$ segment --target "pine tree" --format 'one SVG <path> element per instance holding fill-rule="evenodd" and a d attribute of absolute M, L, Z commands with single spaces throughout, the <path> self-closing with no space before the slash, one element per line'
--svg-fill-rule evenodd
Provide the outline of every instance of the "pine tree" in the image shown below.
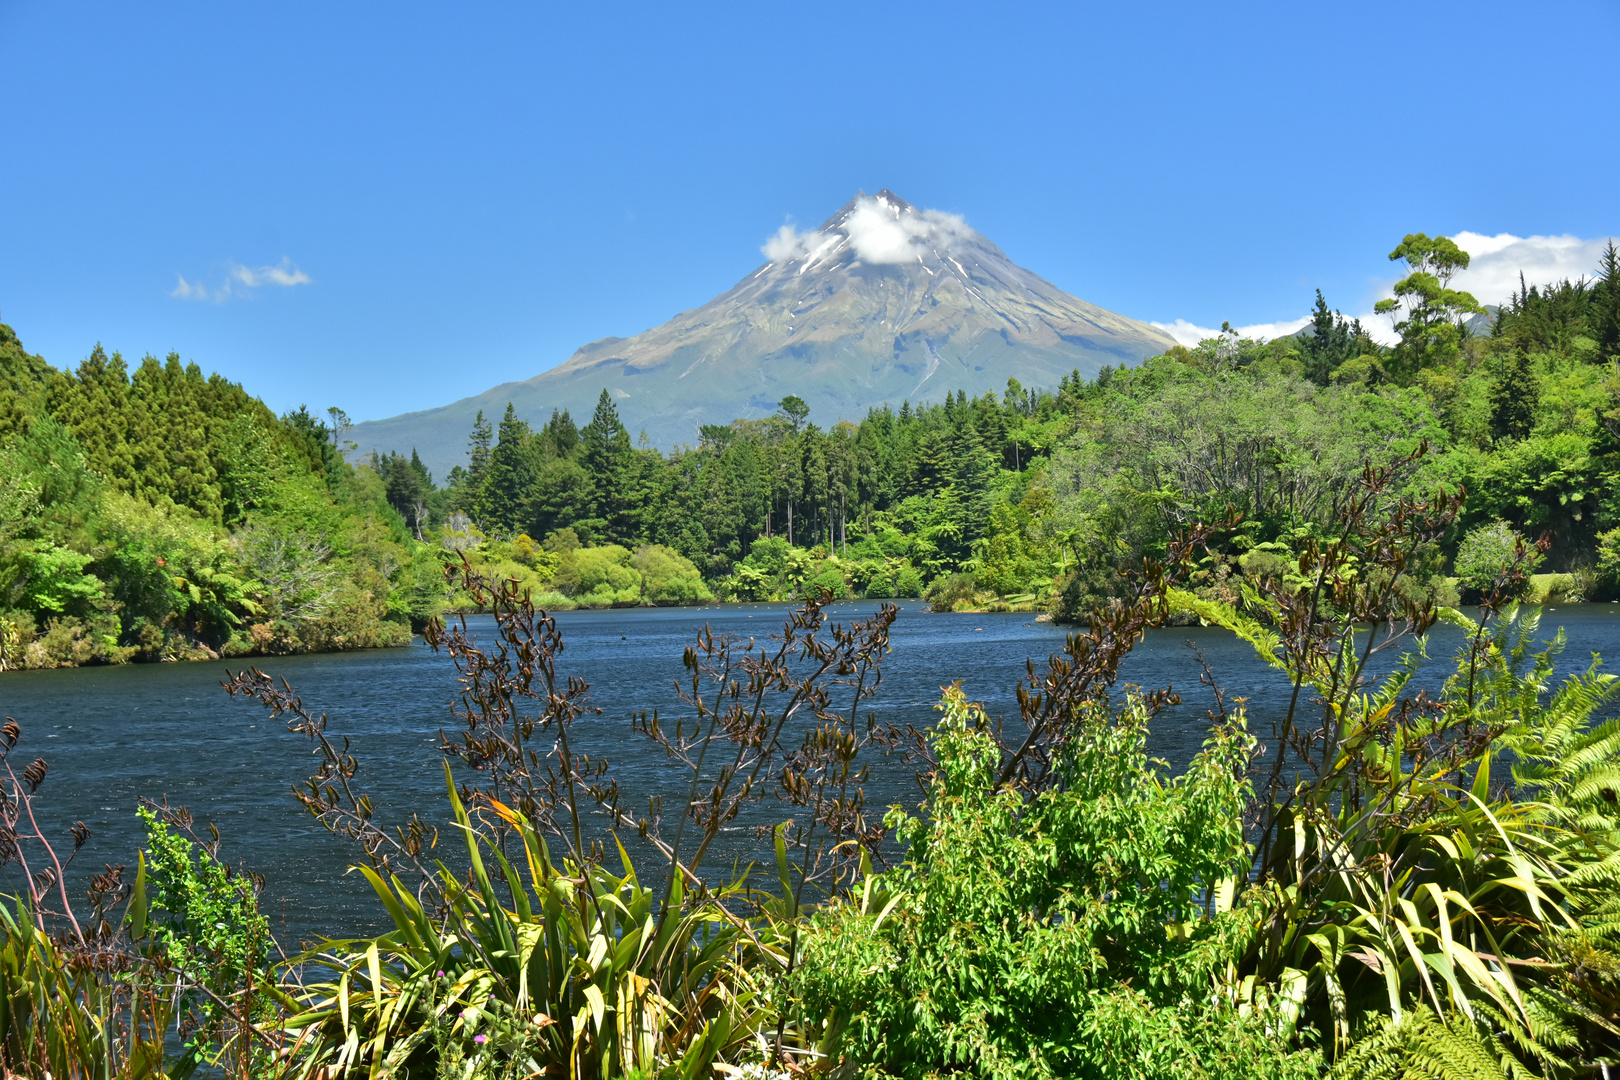
<path fill-rule="evenodd" d="M 1520 439 L 1528 435 L 1533 428 L 1535 411 L 1539 401 L 1539 382 L 1528 355 L 1521 350 L 1514 350 L 1506 359 L 1502 370 L 1493 385 L 1491 393 L 1491 426 L 1493 435 L 1499 440 Z"/>
<path fill-rule="evenodd" d="M 1620 252 L 1611 238 L 1600 258 L 1597 282 L 1592 291 L 1593 315 L 1591 323 L 1592 335 L 1598 345 L 1599 358 L 1620 359 Z"/>
<path fill-rule="evenodd" d="M 450 501 L 451 509 L 477 517 L 481 515 L 480 500 L 488 470 L 493 432 L 491 425 L 479 409 L 469 436 L 467 454 L 469 462 L 465 470 L 458 466 L 452 471 Z"/>
<path fill-rule="evenodd" d="M 528 522 L 528 503 L 538 472 L 529 424 L 517 417 L 513 404 L 509 402 L 498 430 L 496 445 L 490 453 L 486 475 L 478 503 L 482 520 L 486 525 L 510 534 L 521 530 Z"/>
<path fill-rule="evenodd" d="M 580 433 L 582 452 L 581 462 L 589 479 L 588 520 L 581 523 L 594 538 L 605 540 L 633 538 L 621 536 L 634 480 L 629 474 L 633 450 L 628 432 L 623 425 L 608 391 L 604 389 L 601 393 L 591 421 Z"/>
<path fill-rule="evenodd" d="M 469 439 L 469 447 L 467 453 L 469 459 L 468 480 L 471 487 L 476 491 L 482 486 L 489 463 L 493 431 L 491 425 L 479 409 Z"/>
<path fill-rule="evenodd" d="M 580 436 L 579 431 L 567 410 L 558 410 L 554 408 L 552 416 L 541 432 L 549 448 L 555 455 L 565 457 L 573 455 L 580 444 Z"/>
<path fill-rule="evenodd" d="M 378 460 L 378 471 L 384 482 L 385 497 L 411 527 L 419 540 L 424 535 L 426 499 L 432 486 L 426 471 L 414 449 L 409 461 L 396 452 Z"/>

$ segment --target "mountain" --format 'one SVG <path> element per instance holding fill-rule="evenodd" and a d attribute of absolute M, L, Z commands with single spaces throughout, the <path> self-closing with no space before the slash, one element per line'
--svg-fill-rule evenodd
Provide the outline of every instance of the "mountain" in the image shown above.
<path fill-rule="evenodd" d="M 1030 387 L 1052 387 L 1075 368 L 1089 378 L 1105 365 L 1123 365 L 1163 351 L 1175 343 L 1162 331 L 1079 300 L 1017 264 L 955 215 L 920 210 L 885 189 L 874 196 L 858 195 L 817 230 L 798 233 L 787 225 L 765 245 L 766 261 L 725 294 L 632 338 L 603 338 L 582 347 L 567 361 L 526 381 L 504 384 L 447 406 L 356 425 L 351 436 L 363 450 L 417 452 L 437 477 L 463 461 L 467 435 L 479 410 L 497 422 L 509 400 L 530 423 L 543 423 L 554 408 L 566 408 L 583 426 L 603 388 L 609 389 L 632 436 L 644 430 L 656 447 L 697 442 L 699 425 L 768 416 L 788 393 L 804 398 L 819 424 L 860 419 L 872 406 L 937 399 L 954 390 L 1002 392 L 1010 376 Z"/>

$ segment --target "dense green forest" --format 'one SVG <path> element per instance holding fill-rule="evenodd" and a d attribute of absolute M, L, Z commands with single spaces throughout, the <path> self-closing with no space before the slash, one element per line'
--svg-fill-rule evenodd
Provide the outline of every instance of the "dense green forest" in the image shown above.
<path fill-rule="evenodd" d="M 240 387 L 171 356 L 162 362 L 147 356 L 135 369 L 98 347 L 70 374 L 26 352 L 11 329 L 0 324 L 0 668 L 190 658 L 249 653 L 328 650 L 403 643 L 442 593 L 442 568 L 389 505 L 375 473 L 345 464 L 330 427 L 302 409 L 279 418 Z"/>
<path fill-rule="evenodd" d="M 171 357 L 129 365 L 98 348 L 71 373 L 27 353 L 9 328 L 0 332 L 0 660 L 8 667 L 369 646 L 398 642 L 440 608 L 466 602 L 443 587 L 443 567 L 465 556 L 481 569 L 518 580 L 549 607 L 797 598 L 813 591 L 877 598 L 926 596 L 936 609 L 1021 609 L 1073 620 L 1126 587 L 1119 570 L 1159 554 L 1186 523 L 1237 511 L 1245 521 L 1208 554 L 1198 587 L 1210 599 L 1234 600 L 1257 575 L 1287 573 L 1297 545 L 1330 519 L 1364 465 L 1401 462 L 1401 482 L 1411 492 L 1467 489 L 1465 512 L 1425 553 L 1430 594 L 1449 603 L 1470 598 L 1521 535 L 1551 538 L 1545 564 L 1530 589 L 1564 598 L 1608 598 L 1620 584 L 1620 259 L 1612 245 L 1590 279 L 1525 286 L 1494 312 L 1448 284 L 1469 260 L 1449 239 L 1412 234 L 1390 256 L 1409 271 L 1381 307 L 1400 335 L 1387 347 L 1318 297 L 1308 331 L 1266 342 L 1221 336 L 1048 389 L 1009 384 L 1003 394 L 881 409 L 823 430 L 792 395 L 773 417 L 702 428 L 697 444 L 662 454 L 626 431 L 606 390 L 584 425 L 560 411 L 537 429 L 512 414 L 475 424 L 465 463 L 437 485 L 414 453 L 354 454 L 341 409 L 276 416 L 242 388 Z"/>

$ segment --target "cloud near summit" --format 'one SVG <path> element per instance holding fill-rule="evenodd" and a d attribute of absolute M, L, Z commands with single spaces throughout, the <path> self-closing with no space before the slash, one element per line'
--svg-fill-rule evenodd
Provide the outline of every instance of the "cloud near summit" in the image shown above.
<path fill-rule="evenodd" d="M 934 210 L 899 209 L 885 201 L 863 195 L 841 228 L 848 236 L 850 245 L 861 260 L 874 264 L 897 264 L 910 262 L 929 250 L 949 252 L 958 240 L 973 235 L 962 216 Z M 809 256 L 821 248 L 837 244 L 837 233 L 817 230 L 800 232 L 790 223 L 782 226 L 760 249 L 772 263 L 783 263 Z"/>

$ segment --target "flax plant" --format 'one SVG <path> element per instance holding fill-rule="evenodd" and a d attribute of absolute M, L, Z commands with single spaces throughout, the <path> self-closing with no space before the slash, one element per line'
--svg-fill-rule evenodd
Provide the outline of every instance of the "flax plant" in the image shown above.
<path fill-rule="evenodd" d="M 1250 816 L 1255 852 L 1247 879 L 1233 882 L 1250 927 L 1249 942 L 1218 981 L 1217 995 L 1246 1008 L 1258 987 L 1279 987 L 1292 1018 L 1323 1034 L 1344 1075 L 1562 1076 L 1612 1060 L 1620 1047 L 1612 986 L 1618 967 L 1613 897 L 1620 889 L 1620 832 L 1601 792 L 1614 790 L 1620 730 L 1594 716 L 1614 701 L 1620 685 L 1594 667 L 1547 694 L 1560 639 L 1538 654 L 1530 648 L 1539 621 L 1510 603 L 1546 542 L 1523 544 L 1486 596 L 1478 619 L 1433 606 L 1420 589 L 1424 550 L 1455 521 L 1461 495 L 1419 500 L 1391 496 L 1394 471 L 1369 469 L 1340 507 L 1334 531 L 1302 545 L 1294 573 L 1265 580 L 1247 593 L 1242 610 L 1176 591 L 1170 601 L 1238 634 L 1293 683 L 1290 704 L 1280 721 Z M 1428 632 L 1442 618 L 1466 631 L 1453 673 L 1436 693 L 1414 687 Z M 1398 655 L 1385 674 L 1372 661 L 1385 650 Z"/>
<path fill-rule="evenodd" d="M 703 632 L 684 658 L 691 678 L 676 688 L 694 716 L 640 715 L 636 726 L 691 771 L 686 800 L 669 814 L 655 797 L 645 817 L 630 815 L 604 761 L 579 753 L 570 736 L 574 719 L 594 712 L 586 683 L 559 670 L 564 641 L 555 623 L 510 581 L 490 581 L 463 564 L 457 584 L 495 619 L 494 637 L 481 642 L 464 620 L 428 629 L 429 643 L 448 654 L 462 676 L 463 691 L 451 712 L 458 726 L 440 737 L 453 828 L 463 839 L 465 876 L 432 857 L 438 834 L 419 820 L 388 830 L 356 780 L 360 762 L 289 687 L 253 670 L 230 679 L 227 690 L 257 699 L 312 741 L 318 770 L 297 796 L 313 816 L 360 847 L 364 874 L 395 925 L 378 938 L 335 941 L 294 960 L 293 969 L 313 973 L 295 992 L 301 1004 L 283 1025 L 302 1077 L 651 1076 L 697 1078 L 743 1058 L 778 1056 L 799 1037 L 774 978 L 793 969 L 804 890 L 849 880 L 862 859 L 848 848 L 873 849 L 884 833 L 862 813 L 860 748 L 899 737 L 859 711 L 878 686 L 893 606 L 858 624 L 826 626 L 825 598 L 808 601 L 769 647 Z M 744 875 L 706 879 L 702 862 L 722 828 L 767 794 L 801 813 L 777 829 L 779 895 L 757 889 Z M 661 887 L 642 883 L 615 831 L 632 828 L 664 859 Z M 593 806 L 610 830 L 591 830 Z"/>

